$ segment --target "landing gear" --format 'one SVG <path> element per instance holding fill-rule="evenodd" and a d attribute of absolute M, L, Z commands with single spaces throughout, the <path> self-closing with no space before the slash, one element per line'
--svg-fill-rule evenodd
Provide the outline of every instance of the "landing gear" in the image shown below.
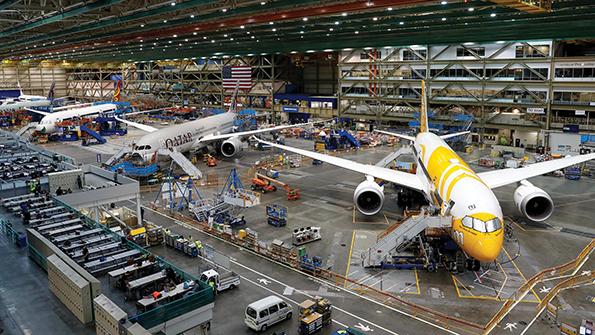
<path fill-rule="evenodd" d="M 481 267 L 481 263 L 477 260 L 476 260 L 469 258 L 465 260 L 465 269 L 469 271 L 479 271 Z"/>

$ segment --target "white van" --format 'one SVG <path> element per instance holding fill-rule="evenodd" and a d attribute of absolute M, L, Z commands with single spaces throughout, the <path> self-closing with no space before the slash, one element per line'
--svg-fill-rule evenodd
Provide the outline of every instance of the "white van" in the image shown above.
<path fill-rule="evenodd" d="M 248 305 L 245 312 L 245 324 L 250 328 L 256 331 L 264 331 L 269 327 L 281 321 L 291 319 L 293 310 L 288 304 L 277 296 L 272 295 L 262 299 Z"/>

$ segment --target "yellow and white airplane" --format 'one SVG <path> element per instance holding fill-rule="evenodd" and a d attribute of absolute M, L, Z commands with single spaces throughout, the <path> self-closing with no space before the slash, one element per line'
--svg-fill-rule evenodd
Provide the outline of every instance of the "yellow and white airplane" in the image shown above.
<path fill-rule="evenodd" d="M 374 165 L 364 164 L 341 158 L 259 140 L 265 144 L 325 162 L 343 168 L 361 173 L 366 176 L 366 180 L 358 185 L 354 193 L 354 202 L 359 211 L 367 215 L 373 215 L 379 212 L 382 207 L 384 199 L 384 188 L 375 182 L 375 178 L 394 183 L 423 193 L 429 202 L 440 209 L 440 215 L 448 215 L 452 217 L 451 237 L 469 258 L 482 262 L 490 262 L 496 260 L 501 251 L 504 235 L 503 215 L 499 202 L 491 189 L 514 183 L 519 183 L 513 195 L 516 206 L 526 217 L 534 221 L 543 221 L 550 217 L 554 208 L 552 199 L 546 192 L 530 183 L 525 179 L 545 174 L 595 158 L 595 153 L 536 163 L 523 168 L 495 170 L 476 174 L 443 140 L 468 133 L 464 132 L 440 136 L 429 132 L 426 108 L 427 104 L 424 85 L 422 81 L 422 103 L 420 115 L 420 132 L 415 137 L 382 131 L 378 132 L 412 141 L 412 147 L 418 166 L 416 174 L 412 174 Z"/>

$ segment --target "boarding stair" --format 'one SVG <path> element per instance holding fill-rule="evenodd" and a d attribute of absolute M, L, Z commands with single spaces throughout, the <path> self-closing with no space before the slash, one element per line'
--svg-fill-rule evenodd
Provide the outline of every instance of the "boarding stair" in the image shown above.
<path fill-rule="evenodd" d="M 343 138 L 347 140 L 352 146 L 356 148 L 360 148 L 361 147 L 360 143 L 352 134 L 345 130 L 342 129 L 338 131 L 338 134 Z"/>
<path fill-rule="evenodd" d="M 123 146 L 121 149 L 108 159 L 105 163 L 106 165 L 110 166 L 115 163 L 121 158 L 130 152 L 131 152 L 130 148 L 127 146 Z"/>
<path fill-rule="evenodd" d="M 81 125 L 80 127 L 80 131 L 86 133 L 96 140 L 97 140 L 99 144 L 103 144 L 107 143 L 107 140 L 103 137 L 100 134 L 84 125 Z"/>
<path fill-rule="evenodd" d="M 177 163 L 187 175 L 194 179 L 202 179 L 202 172 L 190 161 L 181 153 L 175 150 L 159 149 L 159 155 L 166 155 L 170 156 L 173 161 Z"/>
<path fill-rule="evenodd" d="M 18 136 L 23 136 L 28 130 L 33 129 L 40 123 L 36 122 L 30 122 L 25 126 L 20 129 L 16 134 Z"/>
<path fill-rule="evenodd" d="M 451 228 L 452 220 L 451 216 L 432 215 L 426 211 L 423 211 L 416 215 L 408 215 L 402 220 L 391 226 L 384 232 L 379 235 L 376 243 L 361 254 L 362 262 L 362 266 L 367 267 L 374 267 L 381 266 L 383 262 L 388 261 L 393 252 L 401 252 L 414 241 L 418 235 L 428 228 Z"/>

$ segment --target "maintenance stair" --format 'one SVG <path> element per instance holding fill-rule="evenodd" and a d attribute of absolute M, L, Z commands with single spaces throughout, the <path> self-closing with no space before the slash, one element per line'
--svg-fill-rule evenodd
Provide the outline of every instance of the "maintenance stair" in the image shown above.
<path fill-rule="evenodd" d="M 451 228 L 452 221 L 452 217 L 448 216 L 431 215 L 423 210 L 419 215 L 408 215 L 402 220 L 393 225 L 379 235 L 376 243 L 361 254 L 363 267 L 374 267 L 381 266 L 383 262 L 389 260 L 392 253 L 402 251 L 414 241 L 418 235 L 428 228 Z"/>
<path fill-rule="evenodd" d="M 112 156 L 105 162 L 106 165 L 111 166 L 119 160 L 128 153 L 132 151 L 130 149 L 128 146 L 124 146 L 117 152 Z"/>
<path fill-rule="evenodd" d="M 159 152 L 160 155 L 167 155 L 181 167 L 184 172 L 188 174 L 191 178 L 195 179 L 202 179 L 202 172 L 190 161 L 180 152 L 174 150 L 160 149 Z"/>
<path fill-rule="evenodd" d="M 20 129 L 16 134 L 17 136 L 21 136 L 27 132 L 28 130 L 33 129 L 40 123 L 37 122 L 33 122 L 29 123 L 25 126 Z"/>
<path fill-rule="evenodd" d="M 84 125 L 81 125 L 80 128 L 81 132 L 87 133 L 90 136 L 96 140 L 100 144 L 104 144 L 108 141 L 105 138 L 100 135 L 100 134 Z"/>

